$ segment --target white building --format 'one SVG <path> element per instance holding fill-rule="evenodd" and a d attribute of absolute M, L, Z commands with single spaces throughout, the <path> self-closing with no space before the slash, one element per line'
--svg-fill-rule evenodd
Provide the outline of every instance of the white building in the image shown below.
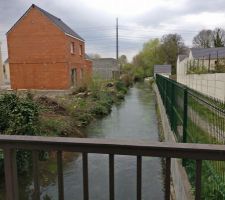
<path fill-rule="evenodd" d="M 200 92 L 215 98 L 225 101 L 225 73 L 214 73 L 218 70 L 217 65 L 218 63 L 225 68 L 225 47 L 221 47 L 219 48 L 205 48 L 207 49 L 199 48 L 191 48 L 188 55 L 179 55 L 177 59 L 177 66 L 176 70 L 177 76 L 177 81 L 187 86 Z"/>

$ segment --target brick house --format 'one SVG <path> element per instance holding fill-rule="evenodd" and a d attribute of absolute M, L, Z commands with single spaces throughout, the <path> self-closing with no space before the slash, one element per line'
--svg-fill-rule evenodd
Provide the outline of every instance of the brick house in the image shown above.
<path fill-rule="evenodd" d="M 10 73 L 11 89 L 68 89 L 74 86 L 75 87 L 91 77 L 92 73 L 92 61 L 85 59 L 85 40 L 77 34 L 60 19 L 43 10 L 35 5 L 32 5 L 7 33 L 7 37 L 9 60 Z"/>

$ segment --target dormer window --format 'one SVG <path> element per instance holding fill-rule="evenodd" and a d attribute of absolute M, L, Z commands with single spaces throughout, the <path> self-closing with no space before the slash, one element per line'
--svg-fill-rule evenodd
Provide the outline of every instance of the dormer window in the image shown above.
<path fill-rule="evenodd" d="M 70 50 L 71 54 L 74 54 L 75 50 L 75 46 L 74 42 L 71 42 L 70 46 Z"/>

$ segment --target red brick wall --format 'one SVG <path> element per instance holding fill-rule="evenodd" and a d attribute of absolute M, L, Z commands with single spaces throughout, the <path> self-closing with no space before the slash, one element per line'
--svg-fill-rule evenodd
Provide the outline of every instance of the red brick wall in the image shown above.
<path fill-rule="evenodd" d="M 35 8 L 32 8 L 16 25 L 7 35 L 7 36 L 10 70 L 11 84 L 12 89 L 66 89 L 70 88 L 71 81 L 70 78 L 70 69 L 74 67 L 77 68 L 78 75 L 77 79 L 80 80 L 80 69 L 85 67 L 84 55 L 80 56 L 79 53 L 79 45 L 83 45 L 83 55 L 85 51 L 84 42 L 65 35 L 61 30 L 57 27 L 45 16 L 41 12 Z M 73 40 L 75 44 L 75 50 L 74 54 L 70 54 L 70 44 Z"/>
<path fill-rule="evenodd" d="M 67 36 L 67 46 L 69 49 L 67 52 L 67 57 L 69 62 L 70 70 L 74 68 L 78 69 L 77 70 L 77 76 L 78 86 L 83 84 L 90 80 L 90 79 L 92 76 L 92 62 L 89 60 L 85 60 L 85 44 L 84 42 L 80 40 L 76 40 L 76 39 L 69 36 Z M 75 50 L 74 54 L 71 54 L 70 51 L 70 44 L 73 42 L 75 46 Z M 81 69 L 83 69 L 84 77 L 81 77 Z M 82 47 L 82 55 L 80 55 L 80 44 Z"/>

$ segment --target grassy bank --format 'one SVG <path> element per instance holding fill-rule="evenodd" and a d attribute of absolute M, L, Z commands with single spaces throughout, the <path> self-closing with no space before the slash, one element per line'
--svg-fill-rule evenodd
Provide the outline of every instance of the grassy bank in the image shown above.
<path fill-rule="evenodd" d="M 89 85 L 83 86 L 71 91 L 70 94 L 52 97 L 44 96 L 30 92 L 22 93 L 8 93 L 0 95 L 0 107 L 1 111 L 0 116 L 0 134 L 21 135 L 30 135 L 53 136 L 85 137 L 79 129 L 81 127 L 87 126 L 92 120 L 108 115 L 111 111 L 112 106 L 114 103 L 118 103 L 124 99 L 129 87 L 130 83 L 129 84 L 124 80 L 111 81 L 93 80 Z M 26 172 L 31 166 L 31 153 L 26 151 L 18 151 L 17 156 L 17 160 L 18 168 L 20 173 Z M 3 172 L 3 156 L 0 152 L 0 171 Z M 43 151 L 40 154 L 40 160 L 45 160 L 47 155 Z"/>

